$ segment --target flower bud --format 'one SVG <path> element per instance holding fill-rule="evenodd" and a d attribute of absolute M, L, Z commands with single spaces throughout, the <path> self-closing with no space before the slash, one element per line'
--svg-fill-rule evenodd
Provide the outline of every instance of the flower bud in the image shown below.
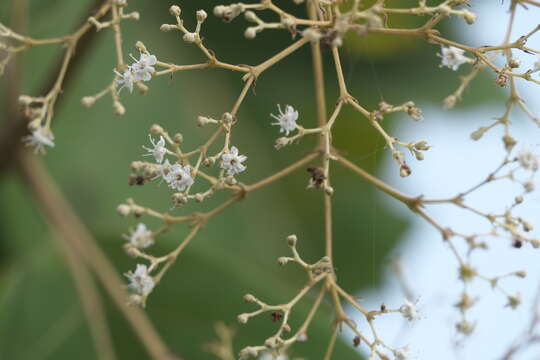
<path fill-rule="evenodd" d="M 418 150 L 425 151 L 430 149 L 430 146 L 429 146 L 427 141 L 419 141 L 414 144 L 414 148 Z"/>
<path fill-rule="evenodd" d="M 466 22 L 466 23 L 470 25 L 475 23 L 477 18 L 477 16 L 473 13 L 467 10 L 463 10 L 463 17 Z"/>
<path fill-rule="evenodd" d="M 183 39 L 186 43 L 193 43 L 197 41 L 198 37 L 199 36 L 195 33 L 189 33 L 189 32 L 184 34 Z"/>
<path fill-rule="evenodd" d="M 167 24 L 163 24 L 160 26 L 160 30 L 164 32 L 166 32 L 176 29 L 176 27 L 175 25 Z"/>
<path fill-rule="evenodd" d="M 164 133 L 164 129 L 159 125 L 157 124 L 153 124 L 150 128 L 150 133 L 154 135 L 159 135 Z"/>
<path fill-rule="evenodd" d="M 82 104 L 86 107 L 89 108 L 96 103 L 96 98 L 91 96 L 86 96 L 81 99 Z"/>
<path fill-rule="evenodd" d="M 326 194 L 326 195 L 331 196 L 333 195 L 334 191 L 333 187 L 326 185 L 328 186 L 325 186 L 324 190 Z"/>
<path fill-rule="evenodd" d="M 113 104 L 113 108 L 115 113 L 120 116 L 124 115 L 125 113 L 125 109 L 123 105 L 118 101 L 115 101 Z"/>
<path fill-rule="evenodd" d="M 120 204 L 119 206 L 118 204 L 117 210 L 116 208 L 118 214 L 122 216 L 126 216 L 130 214 L 131 210 L 131 207 L 128 205 L 124 204 Z"/>
<path fill-rule="evenodd" d="M 257 33 L 257 28 L 255 27 L 249 27 L 245 30 L 244 34 L 245 38 L 249 39 L 253 39 L 256 37 Z"/>
<path fill-rule="evenodd" d="M 507 75 L 501 74 L 500 74 L 496 77 L 495 84 L 501 87 L 506 87 L 507 84 L 509 79 Z"/>
<path fill-rule="evenodd" d="M 207 13 L 203 10 L 198 10 L 196 13 L 197 21 L 201 23 L 205 21 L 207 17 Z"/>
<path fill-rule="evenodd" d="M 407 164 L 402 164 L 400 168 L 400 176 L 403 177 L 408 177 L 412 172 L 410 168 Z"/>
<path fill-rule="evenodd" d="M 505 148 L 507 151 L 511 151 L 517 143 L 517 142 L 514 138 L 509 135 L 504 135 L 502 138 Z"/>
<path fill-rule="evenodd" d="M 180 16 L 181 14 L 181 9 L 180 7 L 176 5 L 172 5 L 169 9 L 170 14 L 173 16 Z"/>
<path fill-rule="evenodd" d="M 198 116 L 197 119 L 197 125 L 200 127 L 202 127 L 209 123 L 209 118 L 202 116 Z"/>
<path fill-rule="evenodd" d="M 297 242 L 297 236 L 293 234 L 287 237 L 287 242 L 290 247 L 295 247 Z"/>
<path fill-rule="evenodd" d="M 214 7 L 213 12 L 216 17 L 222 17 L 226 10 L 226 6 L 222 5 L 219 5 Z"/>
<path fill-rule="evenodd" d="M 286 257 L 279 257 L 278 259 L 278 263 L 283 266 L 286 265 L 289 261 L 290 260 Z"/>
<path fill-rule="evenodd" d="M 246 324 L 248 322 L 249 318 L 249 314 L 245 313 L 238 315 L 237 320 L 242 324 Z"/>
<path fill-rule="evenodd" d="M 511 58 L 508 63 L 509 67 L 514 69 L 519 67 L 521 65 L 521 61 L 519 59 L 515 58 Z"/>
<path fill-rule="evenodd" d="M 141 41 L 137 41 L 135 45 L 135 46 L 138 51 L 142 53 L 146 53 L 148 52 L 145 46 Z"/>
<path fill-rule="evenodd" d="M 475 140 L 475 141 L 480 139 L 489 129 L 490 128 L 484 127 L 480 127 L 470 135 L 471 139 Z"/>

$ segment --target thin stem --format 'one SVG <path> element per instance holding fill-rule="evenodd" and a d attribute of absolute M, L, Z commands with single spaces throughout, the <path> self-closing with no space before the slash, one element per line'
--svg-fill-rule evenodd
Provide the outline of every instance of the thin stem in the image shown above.
<path fill-rule="evenodd" d="M 107 259 L 86 228 L 62 195 L 56 185 L 39 162 L 31 154 L 20 154 L 19 169 L 21 175 L 48 222 L 54 224 L 63 237 L 69 239 L 78 253 L 92 269 L 118 308 L 126 318 L 150 356 L 155 359 L 170 360 L 171 353 L 145 314 L 141 309 L 127 306 L 126 302 L 127 296 L 124 290 L 125 286 L 118 276 L 116 270 Z"/>

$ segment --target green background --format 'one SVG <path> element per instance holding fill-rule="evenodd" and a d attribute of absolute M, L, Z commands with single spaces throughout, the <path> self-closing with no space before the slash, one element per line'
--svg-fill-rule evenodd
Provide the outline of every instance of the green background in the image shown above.
<path fill-rule="evenodd" d="M 81 105 L 80 97 L 98 92 L 111 81 L 115 62 L 112 32 L 104 29 L 77 76 L 66 88 L 53 123 L 56 145 L 42 160 L 119 272 L 134 269 L 136 262 L 123 253 L 121 235 L 138 223 L 138 219 L 118 217 L 114 208 L 128 197 L 161 211 L 170 210 L 168 187 L 153 182 L 141 187 L 128 187 L 129 162 L 141 159 L 149 127 L 156 122 L 172 133 L 183 132 L 186 150 L 203 142 L 212 130 L 195 127 L 198 114 L 216 117 L 231 108 L 242 86 L 239 74 L 218 70 L 184 72 L 151 80 L 148 95 L 121 93 L 127 112 L 122 118 L 113 114 L 110 99 L 106 97 L 87 110 Z M 305 189 L 309 177 L 303 168 L 292 175 L 253 194 L 216 217 L 196 237 L 149 298 L 146 311 L 169 347 L 185 359 L 214 359 L 200 349 L 215 338 L 212 324 L 221 320 L 236 327 L 235 350 L 262 343 L 277 327 L 266 315 L 242 325 L 236 324 L 236 315 L 256 308 L 241 301 L 247 291 L 269 303 L 282 303 L 294 296 L 305 280 L 305 274 L 294 265 L 279 267 L 276 258 L 289 254 L 285 239 L 290 233 L 298 234 L 300 251 L 307 261 L 317 261 L 324 253 L 322 192 Z M 30 195 L 13 172 L 0 176 L 0 359 L 92 359 L 96 357 L 69 271 Z M 347 39 L 342 51 L 346 81 L 353 95 L 366 107 L 371 109 L 382 99 L 395 105 L 411 100 L 421 104 L 438 103 L 459 85 L 455 72 L 439 69 L 438 48 L 421 40 L 386 36 Z M 315 138 L 305 138 L 301 143 L 277 151 L 272 147 L 279 130 L 269 124 L 278 104 L 291 104 L 300 111 L 299 123 L 308 128 L 316 124 L 309 46 L 304 47 L 259 77 L 255 91 L 250 93 L 238 113 L 239 121 L 233 134 L 233 142 L 248 158 L 248 170 L 237 178 L 249 185 L 291 163 L 314 147 Z M 380 199 L 386 196 L 333 163 L 335 261 L 339 282 L 352 294 L 376 285 L 406 223 Z M 193 27 L 196 9 L 204 9 L 210 14 L 202 32 L 206 45 L 225 62 L 256 65 L 292 42 L 289 33 L 266 30 L 250 41 L 241 36 L 248 23 L 241 17 L 227 25 L 211 14 L 215 1 L 199 0 L 181 3 L 186 26 Z M 173 22 L 167 11 L 172 2 L 131 0 L 129 9 L 141 12 L 141 21 L 123 21 L 124 54 L 135 53 L 134 44 L 139 39 L 162 61 L 187 64 L 205 61 L 195 47 L 184 43 L 178 32 L 160 33 L 159 25 Z M 374 173 L 388 157 L 382 140 L 358 114 L 346 108 L 335 126 L 334 145 L 360 166 Z M 29 1 L 29 35 L 38 38 L 63 35 L 78 27 L 90 2 L 65 0 Z M 34 96 L 61 54 L 58 45 L 33 48 L 22 57 L 22 92 Z M 129 327 L 103 292 L 115 347 L 119 359 L 148 359 Z M 326 347 L 333 319 L 331 306 L 325 302 L 310 331 L 308 342 L 294 347 L 292 355 L 318 360 Z M 175 247 L 188 230 L 179 225 L 159 239 L 151 252 L 162 255 Z M 330 110 L 337 96 L 337 85 L 328 51 L 324 50 L 328 105 Z M 469 97 L 461 106 L 473 105 L 494 95 L 484 80 L 473 83 L 474 97 Z M 206 210 L 229 198 L 223 192 L 203 204 L 193 204 L 172 212 L 177 215 Z M 337 347 L 334 359 L 356 358 L 350 344 L 353 339 L 344 339 Z M 315 294 L 310 294 L 291 318 L 292 329 L 302 321 Z M 426 20 L 400 16 L 390 19 L 390 25 L 412 27 Z M 0 22 L 9 25 L 10 1 L 0 3 Z M 293 6 L 292 1 L 276 1 L 290 12 L 302 14 L 302 7 Z M 3 85 L 0 115 L 5 122 L 6 97 Z M 141 218 L 152 229 L 158 228 L 159 221 Z M 391 129 L 394 119 L 389 117 L 383 125 Z M 404 6 L 413 1 L 392 2 Z M 272 14 L 262 14 L 263 19 L 271 19 Z M 449 31 L 449 22 L 441 25 Z"/>

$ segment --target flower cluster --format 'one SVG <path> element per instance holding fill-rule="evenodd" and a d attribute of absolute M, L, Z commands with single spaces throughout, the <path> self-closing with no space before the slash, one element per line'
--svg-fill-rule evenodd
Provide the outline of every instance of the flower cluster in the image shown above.
<path fill-rule="evenodd" d="M 129 66 L 121 73 L 116 70 L 114 71 L 119 78 L 115 81 L 120 87 L 118 90 L 119 93 L 123 88 L 127 88 L 131 93 L 133 90 L 134 83 L 138 81 L 147 81 L 151 80 L 152 74 L 156 72 L 154 66 L 157 62 L 157 59 L 155 55 L 152 55 L 147 52 L 142 52 L 140 55 L 139 60 L 133 59 L 135 62 Z"/>

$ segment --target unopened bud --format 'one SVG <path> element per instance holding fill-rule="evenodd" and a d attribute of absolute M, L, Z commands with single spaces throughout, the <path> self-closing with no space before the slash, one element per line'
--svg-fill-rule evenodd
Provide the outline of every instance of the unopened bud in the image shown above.
<path fill-rule="evenodd" d="M 283 266 L 286 265 L 289 261 L 290 260 L 286 257 L 279 257 L 278 259 L 278 263 Z"/>
<path fill-rule="evenodd" d="M 519 68 L 520 64 L 521 66 L 521 61 L 519 59 L 515 58 L 511 58 L 508 63 L 509 67 L 512 68 Z"/>
<path fill-rule="evenodd" d="M 176 133 L 173 138 L 173 139 L 175 143 L 179 144 L 183 142 L 183 135 L 180 133 Z"/>
<path fill-rule="evenodd" d="M 245 38 L 249 39 L 253 39 L 256 37 L 257 33 L 257 28 L 255 27 L 249 27 L 245 30 L 244 34 Z"/>
<path fill-rule="evenodd" d="M 430 149 L 430 146 L 429 146 L 427 141 L 419 141 L 414 144 L 414 148 L 418 150 L 425 151 Z"/>
<path fill-rule="evenodd" d="M 502 138 L 505 148 L 509 153 L 514 147 L 517 143 L 517 142 L 514 138 L 509 135 L 504 135 Z"/>
<path fill-rule="evenodd" d="M 223 5 L 219 5 L 214 7 L 213 12 L 216 17 L 222 17 L 226 9 L 227 8 Z"/>
<path fill-rule="evenodd" d="M 293 234 L 287 237 L 287 242 L 290 247 L 295 247 L 297 242 L 297 236 Z"/>
<path fill-rule="evenodd" d="M 124 204 L 120 204 L 119 206 L 118 204 L 117 210 L 116 208 L 118 214 L 122 216 L 126 216 L 130 214 L 131 210 L 131 207 L 128 205 Z"/>
<path fill-rule="evenodd" d="M 163 24 L 160 26 L 160 30 L 164 32 L 167 32 L 175 29 L 177 27 L 174 25 L 167 24 Z"/>
<path fill-rule="evenodd" d="M 113 104 L 113 108 L 115 113 L 120 116 L 124 115 L 125 113 L 125 108 L 119 101 L 115 101 Z"/>
<path fill-rule="evenodd" d="M 402 164 L 400 168 L 400 176 L 403 177 L 408 177 L 412 172 L 410 168 L 407 164 Z"/>
<path fill-rule="evenodd" d="M 179 6 L 175 5 L 174 5 L 169 8 L 170 15 L 171 14 L 173 16 L 180 16 L 181 14 L 181 8 Z"/>
<path fill-rule="evenodd" d="M 508 81 L 508 76 L 503 74 L 499 74 L 496 78 L 495 82 L 497 86 L 504 87 L 507 85 Z"/>
<path fill-rule="evenodd" d="M 240 322 L 242 324 L 246 324 L 248 322 L 249 318 L 249 314 L 245 313 L 238 315 L 237 320 L 238 318 L 238 322 Z"/>
<path fill-rule="evenodd" d="M 196 13 L 197 21 L 202 23 L 203 22 L 205 21 L 207 17 L 207 13 L 203 10 L 198 10 Z"/>
<path fill-rule="evenodd" d="M 480 139 L 489 129 L 490 128 L 484 127 L 480 127 L 470 135 L 471 139 L 475 140 L 475 141 Z"/>
<path fill-rule="evenodd" d="M 150 133 L 154 135 L 159 135 L 164 133 L 164 128 L 157 124 L 153 124 L 150 128 Z"/>
<path fill-rule="evenodd" d="M 466 22 L 470 25 L 475 23 L 477 18 L 477 16 L 473 13 L 467 10 L 463 10 L 463 17 Z"/>
<path fill-rule="evenodd" d="M 96 103 L 96 98 L 91 96 L 86 96 L 81 99 L 82 104 L 86 107 L 89 108 Z"/>
<path fill-rule="evenodd" d="M 195 33 L 189 33 L 189 32 L 184 34 L 183 39 L 186 43 L 193 43 L 198 40 L 198 35 Z"/>

